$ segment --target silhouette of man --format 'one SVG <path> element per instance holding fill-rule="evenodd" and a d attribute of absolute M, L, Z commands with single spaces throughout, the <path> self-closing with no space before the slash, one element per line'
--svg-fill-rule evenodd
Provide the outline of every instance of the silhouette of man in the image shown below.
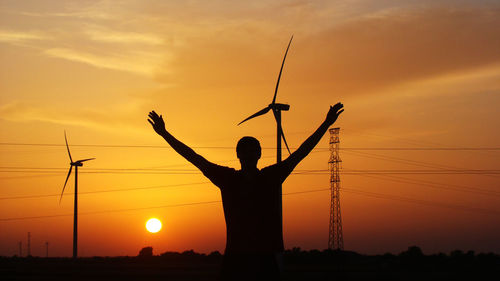
<path fill-rule="evenodd" d="M 300 161 L 306 157 L 317 144 L 328 129 L 343 111 L 343 107 L 341 103 L 331 106 L 325 120 L 313 134 L 294 152 L 282 162 L 261 169 L 257 169 L 257 163 L 261 156 L 261 148 L 258 140 L 247 136 L 240 139 L 236 148 L 237 156 L 241 164 L 241 170 L 220 166 L 210 162 L 174 137 L 166 130 L 163 118 L 154 111 L 150 112 L 148 121 L 156 132 L 165 139 L 172 148 L 195 166 L 214 184 L 220 189 L 221 193 L 226 224 L 226 233 L 227 237 L 222 270 L 222 280 L 280 280 L 279 256 L 284 249 L 281 221 L 281 199 L 280 186 L 290 174 Z"/>

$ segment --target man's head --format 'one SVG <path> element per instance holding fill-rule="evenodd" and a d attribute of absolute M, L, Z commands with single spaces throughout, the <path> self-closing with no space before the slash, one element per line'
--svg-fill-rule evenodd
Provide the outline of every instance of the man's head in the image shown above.
<path fill-rule="evenodd" d="M 247 168 L 256 167 L 256 165 L 261 156 L 261 147 L 259 141 L 253 137 L 245 136 L 238 141 L 236 149 L 237 156 L 240 160 L 241 166 L 242 164 L 242 169 Z"/>

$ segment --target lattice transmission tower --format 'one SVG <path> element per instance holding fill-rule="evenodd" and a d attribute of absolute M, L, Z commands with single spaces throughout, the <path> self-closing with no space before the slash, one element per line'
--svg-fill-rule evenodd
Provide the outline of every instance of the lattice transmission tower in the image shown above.
<path fill-rule="evenodd" d="M 329 161 L 330 180 L 331 190 L 330 222 L 329 223 L 329 237 L 328 248 L 335 250 L 344 250 L 342 224 L 340 202 L 340 167 L 341 161 L 339 153 L 339 136 L 340 128 L 329 128 L 330 136 L 330 140 L 329 144 L 331 155 Z"/>

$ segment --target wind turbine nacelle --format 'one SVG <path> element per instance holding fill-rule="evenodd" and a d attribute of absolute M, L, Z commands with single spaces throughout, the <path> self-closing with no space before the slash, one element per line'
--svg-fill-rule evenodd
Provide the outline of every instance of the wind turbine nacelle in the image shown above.
<path fill-rule="evenodd" d="M 71 163 L 72 166 L 83 166 L 83 163 L 78 161 L 76 162 Z"/>
<path fill-rule="evenodd" d="M 284 111 L 288 111 L 290 107 L 291 106 L 287 104 L 273 103 L 275 104 L 270 104 L 269 107 L 274 110 Z"/>

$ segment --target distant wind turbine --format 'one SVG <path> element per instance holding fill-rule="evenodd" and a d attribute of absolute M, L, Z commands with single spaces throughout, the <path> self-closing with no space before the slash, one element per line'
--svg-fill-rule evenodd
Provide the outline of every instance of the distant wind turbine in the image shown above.
<path fill-rule="evenodd" d="M 66 135 L 66 132 L 64 132 L 65 139 L 67 151 L 70 159 L 70 168 L 65 181 L 62 191 L 59 204 L 61 202 L 65 187 L 71 174 L 73 166 L 75 169 L 75 180 L 74 203 L 74 212 L 73 235 L 73 259 L 76 259 L 77 255 L 77 238 L 78 234 L 77 229 L 77 217 L 78 195 L 78 167 L 83 166 L 83 162 L 95 159 L 96 158 L 91 158 L 79 160 L 73 162 L 68 143 Z"/>
<path fill-rule="evenodd" d="M 250 116 L 242 121 L 237 125 L 239 125 L 251 119 L 267 113 L 272 109 L 277 125 L 277 163 L 282 162 L 281 140 L 282 138 L 290 155 L 290 150 L 286 141 L 283 131 L 281 121 L 281 111 L 288 111 L 291 105 L 276 103 L 276 99 L 281 76 L 284 65 L 289 48 L 293 39 L 293 35 L 292 35 L 284 55 L 277 81 L 273 98 L 272 103 L 265 108 Z M 279 189 L 279 206 L 281 221 L 281 233 L 282 231 L 282 223 L 283 219 L 282 212 L 282 201 L 281 197 L 282 193 L 282 187 L 280 184 Z"/>

